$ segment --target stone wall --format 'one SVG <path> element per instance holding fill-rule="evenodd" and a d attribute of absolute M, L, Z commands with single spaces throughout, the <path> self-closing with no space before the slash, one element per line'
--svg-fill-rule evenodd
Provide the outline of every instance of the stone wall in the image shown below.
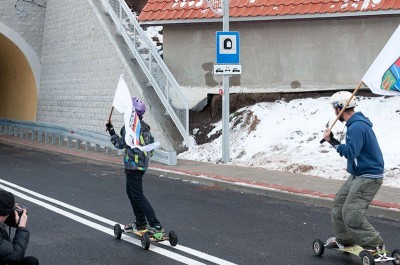
<path fill-rule="evenodd" d="M 43 50 L 41 59 L 42 67 L 42 73 L 41 88 L 39 96 L 37 122 L 54 124 L 72 128 L 76 128 L 101 133 L 105 133 L 104 125 L 109 116 L 114 95 L 120 74 L 124 74 L 125 80 L 132 96 L 139 96 L 143 94 L 129 67 L 130 59 L 123 56 L 116 44 L 118 37 L 109 31 L 106 24 L 111 22 L 103 20 L 104 11 L 99 8 L 99 4 L 89 0 L 72 0 L 66 1 L 48 0 L 43 39 Z M 153 133 L 164 149 L 170 150 L 171 145 L 164 137 L 154 119 L 151 106 L 145 114 L 145 120 L 151 125 Z M 112 119 L 117 131 L 123 124 L 122 116 L 115 111 Z"/>
<path fill-rule="evenodd" d="M 21 120 L 30 120 L 73 129 L 80 129 L 105 134 L 105 122 L 109 116 L 115 91 L 121 74 L 123 74 L 131 95 L 141 98 L 147 103 L 146 122 L 150 124 L 156 140 L 160 141 L 163 149 L 169 151 L 174 148 L 158 117 L 163 116 L 153 107 L 156 103 L 146 98 L 142 89 L 147 89 L 144 75 L 133 62 L 132 54 L 126 53 L 127 47 L 117 34 L 113 23 L 99 0 L 37 0 L 33 1 L 11 0 L 2 0 L 0 8 L 0 76 L 4 77 L 0 79 L 0 103 L 3 107 L 0 111 L 0 117 Z M 117 131 L 123 126 L 122 115 L 114 111 L 112 119 Z M 29 113 L 31 116 L 21 115 L 21 106 L 25 106 L 22 113 Z M 15 82 L 19 80 L 28 80 L 29 86 L 25 83 Z M 18 58 L 12 54 L 22 54 Z M 11 46 L 15 52 L 11 53 Z M 139 83 L 137 78 L 141 78 Z"/>
<path fill-rule="evenodd" d="M 46 11 L 45 5 L 46 1 L 44 0 L 35 0 L 36 3 L 12 0 L 2 0 L 0 6 L 0 21 L 4 24 L 11 28 L 25 40 L 32 48 L 36 53 L 39 58 L 42 52 L 42 45 L 43 33 Z"/>

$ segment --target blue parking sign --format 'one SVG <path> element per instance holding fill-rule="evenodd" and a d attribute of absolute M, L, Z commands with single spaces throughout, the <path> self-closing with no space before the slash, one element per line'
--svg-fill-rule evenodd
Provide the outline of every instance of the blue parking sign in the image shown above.
<path fill-rule="evenodd" d="M 216 32 L 216 64 L 238 64 L 240 61 L 240 43 L 239 32 L 229 31 L 225 31 L 221 32 Z"/>

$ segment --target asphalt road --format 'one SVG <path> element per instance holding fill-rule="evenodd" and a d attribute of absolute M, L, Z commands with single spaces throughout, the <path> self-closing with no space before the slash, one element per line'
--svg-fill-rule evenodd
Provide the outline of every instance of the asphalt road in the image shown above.
<path fill-rule="evenodd" d="M 114 223 L 125 223 L 134 219 L 125 191 L 125 176 L 121 166 L 104 165 L 78 158 L 23 148 L 0 143 L 0 188 L 10 189 L 17 197 L 17 201 L 28 209 L 28 224 L 31 234 L 27 255 L 34 255 L 39 258 L 42 264 L 230 264 L 324 264 L 360 264 L 359 258 L 327 250 L 322 258 L 313 256 L 311 245 L 315 238 L 325 239 L 331 236 L 330 209 L 226 190 L 221 190 L 189 182 L 146 174 L 144 182 L 145 193 L 155 209 L 158 217 L 166 230 L 174 229 L 180 238 L 176 248 L 164 244 L 151 245 L 149 252 L 141 249 L 139 240 L 127 237 L 120 241 L 114 238 L 112 228 Z M 380 231 L 385 240 L 388 249 L 400 247 L 398 240 L 399 222 L 377 218 L 370 218 L 371 223 Z"/>

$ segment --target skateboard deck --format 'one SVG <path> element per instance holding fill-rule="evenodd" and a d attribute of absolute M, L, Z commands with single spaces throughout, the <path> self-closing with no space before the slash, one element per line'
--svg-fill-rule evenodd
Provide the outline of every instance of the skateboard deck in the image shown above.
<path fill-rule="evenodd" d="M 313 251 L 316 256 L 322 256 L 326 247 L 328 249 L 333 249 L 340 252 L 347 253 L 360 257 L 361 261 L 361 264 L 366 265 L 374 265 L 378 263 L 382 263 L 391 262 L 394 264 L 400 265 L 400 250 L 398 249 L 393 250 L 391 256 L 388 255 L 388 251 L 384 250 L 371 252 L 370 250 L 367 250 L 362 247 L 357 245 L 348 247 L 344 247 L 340 248 L 336 247 L 335 248 L 331 247 L 327 244 L 322 243 L 322 240 L 316 239 L 313 243 Z"/>
<path fill-rule="evenodd" d="M 130 230 L 124 230 L 121 226 L 120 224 L 115 224 L 114 227 L 114 236 L 118 239 L 120 239 L 123 233 L 130 235 L 132 235 L 140 239 L 141 241 L 141 245 L 144 250 L 148 250 L 150 246 L 150 243 L 155 243 L 168 240 L 171 246 L 176 246 L 178 242 L 178 238 L 176 232 L 172 230 L 170 230 L 168 234 L 164 232 L 155 232 L 148 229 L 142 230 L 138 230 L 134 229 Z"/>

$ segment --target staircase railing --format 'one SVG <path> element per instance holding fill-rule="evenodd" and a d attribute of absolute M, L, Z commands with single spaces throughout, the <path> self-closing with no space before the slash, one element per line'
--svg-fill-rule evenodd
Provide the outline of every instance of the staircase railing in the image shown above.
<path fill-rule="evenodd" d="M 186 97 L 183 93 L 180 86 L 157 51 L 155 47 L 138 22 L 136 17 L 131 11 L 124 0 L 102 0 L 102 5 L 109 14 L 116 26 L 118 31 L 124 39 L 130 50 L 145 74 L 172 120 L 183 137 L 186 143 L 189 143 L 189 111 Z"/>

